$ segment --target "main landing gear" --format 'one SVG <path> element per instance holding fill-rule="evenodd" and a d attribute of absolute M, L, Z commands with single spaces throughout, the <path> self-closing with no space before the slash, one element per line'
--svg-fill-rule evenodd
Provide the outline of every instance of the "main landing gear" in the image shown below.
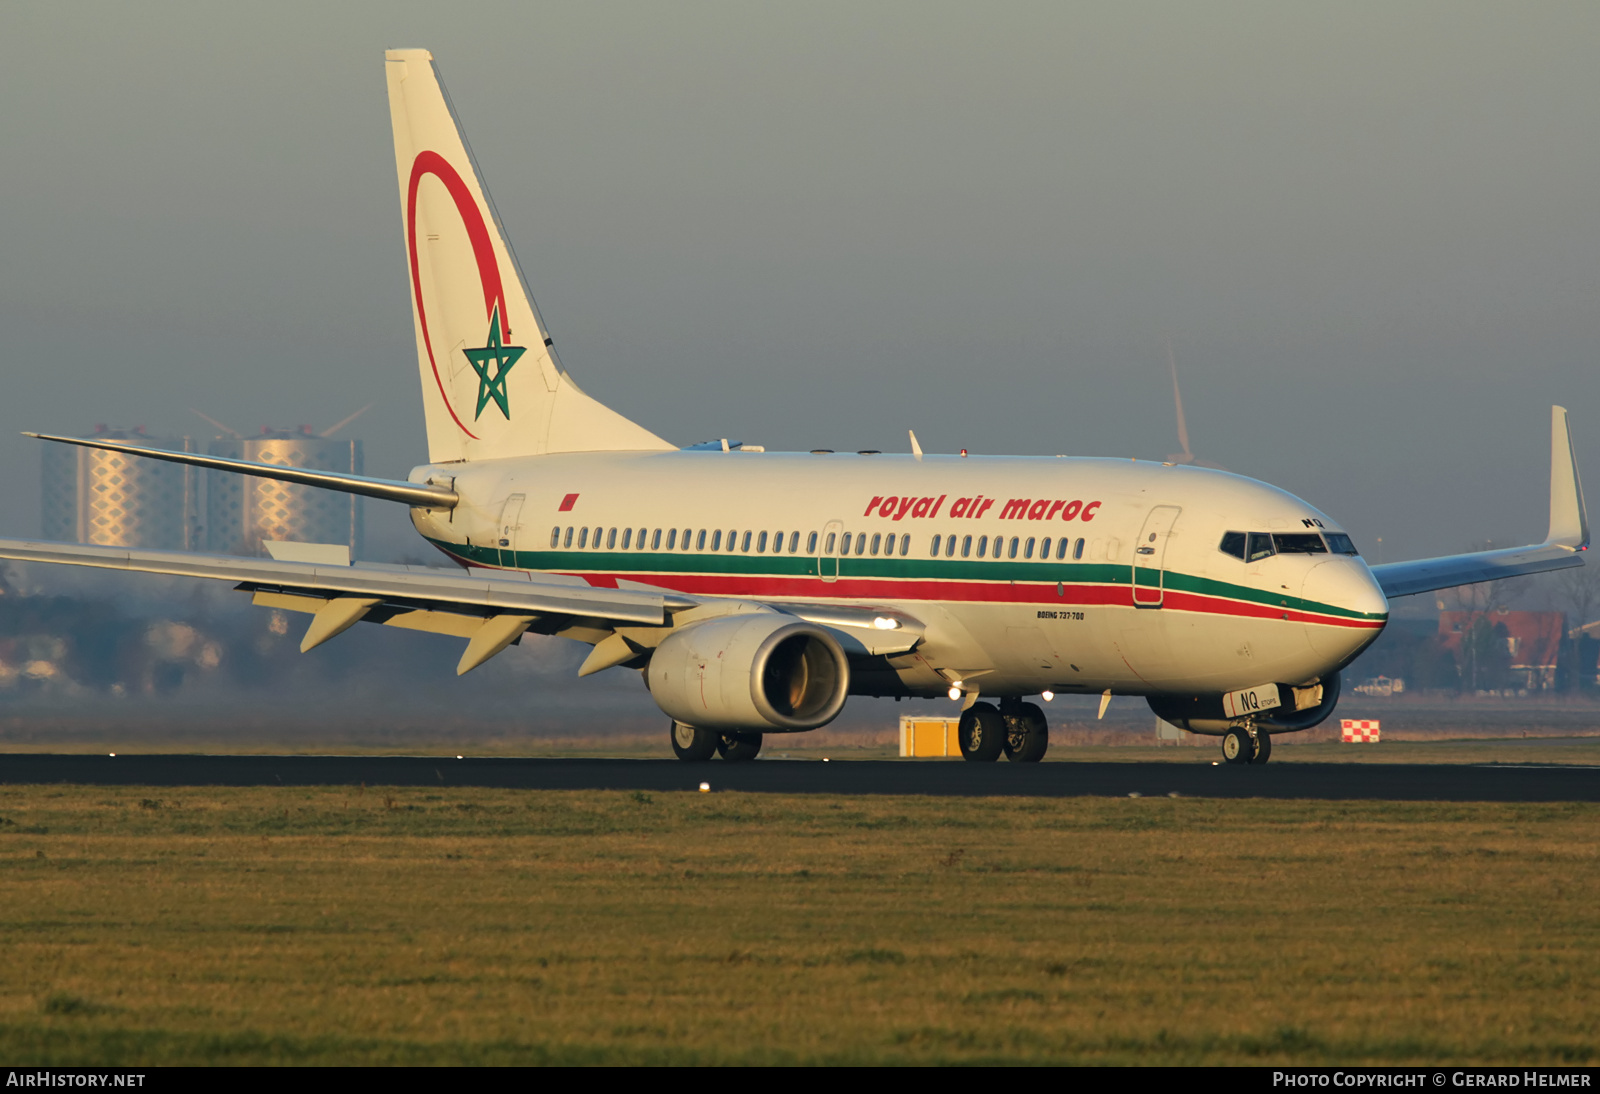
<path fill-rule="evenodd" d="M 1246 726 L 1237 726 L 1228 730 L 1221 741 L 1224 760 L 1230 764 L 1264 764 L 1268 762 L 1271 752 L 1271 737 L 1266 731 Z"/>
<path fill-rule="evenodd" d="M 728 733 L 690 726 L 674 721 L 671 727 L 671 741 L 674 752 L 680 760 L 697 762 L 710 760 L 713 755 L 720 755 L 725 761 L 738 762 L 754 760 L 762 747 L 763 735 L 758 733 Z"/>
<path fill-rule="evenodd" d="M 958 743 L 964 759 L 977 762 L 993 762 L 1003 753 L 1013 762 L 1036 762 L 1042 759 L 1048 747 L 1048 726 L 1042 710 L 1036 705 L 1015 700 L 1005 700 L 999 708 L 987 703 L 977 702 L 961 715 L 958 730 Z"/>

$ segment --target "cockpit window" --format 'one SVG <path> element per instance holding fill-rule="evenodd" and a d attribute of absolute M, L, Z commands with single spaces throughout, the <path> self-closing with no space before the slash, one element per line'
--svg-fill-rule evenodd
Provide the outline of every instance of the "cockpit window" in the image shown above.
<path fill-rule="evenodd" d="M 1273 538 L 1270 534 L 1262 533 L 1248 533 L 1248 547 L 1246 561 L 1253 562 L 1274 555 L 1277 549 L 1273 546 Z"/>
<path fill-rule="evenodd" d="M 1294 534 L 1276 534 L 1273 538 L 1278 553 L 1287 554 L 1310 554 L 1327 553 L 1327 548 L 1324 544 L 1320 535 L 1313 533 L 1296 533 Z"/>
<path fill-rule="evenodd" d="M 1352 540 L 1347 534 L 1329 532 L 1324 534 L 1329 548 L 1334 553 L 1358 557 L 1359 553 Z"/>
<path fill-rule="evenodd" d="M 1247 537 L 1246 533 L 1230 531 L 1224 533 L 1219 549 L 1224 553 L 1241 560 L 1246 559 L 1246 549 Z"/>

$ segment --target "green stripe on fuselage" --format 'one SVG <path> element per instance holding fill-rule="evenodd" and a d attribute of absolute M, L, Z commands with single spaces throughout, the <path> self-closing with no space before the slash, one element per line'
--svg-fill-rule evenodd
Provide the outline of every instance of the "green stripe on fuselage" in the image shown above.
<path fill-rule="evenodd" d="M 445 552 L 473 564 L 560 573 L 637 574 L 641 581 L 658 574 L 765 576 L 783 578 L 816 577 L 816 560 L 813 556 L 699 552 L 552 550 L 514 552 L 514 561 L 501 559 L 512 554 L 509 550 L 429 540 Z M 1130 585 L 1131 567 L 1123 564 L 1046 561 L 850 556 L 838 558 L 838 578 L 1025 584 Z M 1363 621 L 1387 619 L 1387 613 L 1365 613 L 1309 600 L 1169 570 L 1164 572 L 1165 589 Z M 1158 571 L 1141 571 L 1140 586 L 1155 585 L 1142 579 Z"/>

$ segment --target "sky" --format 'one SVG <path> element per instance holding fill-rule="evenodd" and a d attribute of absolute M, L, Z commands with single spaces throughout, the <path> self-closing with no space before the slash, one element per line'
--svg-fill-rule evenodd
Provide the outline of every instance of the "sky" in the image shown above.
<path fill-rule="evenodd" d="M 1178 450 L 1165 346 L 1172 344 L 1197 454 L 1292 491 L 1342 522 L 1374 562 L 1541 540 L 1546 522 L 1549 405 L 1569 406 L 1582 468 L 1600 485 L 1600 133 L 1600 7 L 1591 3 L 641 4 L 93 4 L 12 2 L 0 7 L 0 462 L 0 536 L 37 535 L 39 445 L 20 430 L 83 432 L 98 424 L 210 436 L 191 406 L 237 428 L 326 426 L 375 400 L 358 424 L 369 474 L 400 477 L 426 456 L 382 64 L 385 47 L 432 49 L 564 364 L 587 391 L 661 435 L 683 444 L 726 436 L 777 449 L 906 450 L 910 428 L 928 451 L 1161 457 Z M 372 554 L 418 553 L 400 508 L 367 503 Z"/>

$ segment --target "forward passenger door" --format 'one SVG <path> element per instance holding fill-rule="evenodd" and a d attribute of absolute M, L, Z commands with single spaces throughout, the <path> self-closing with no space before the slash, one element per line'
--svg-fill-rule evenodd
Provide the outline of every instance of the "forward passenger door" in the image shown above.
<path fill-rule="evenodd" d="M 1164 602 L 1164 558 L 1173 525 L 1181 511 L 1180 507 L 1163 505 L 1152 508 L 1134 544 L 1132 572 L 1132 596 L 1135 607 L 1160 608 Z"/>

